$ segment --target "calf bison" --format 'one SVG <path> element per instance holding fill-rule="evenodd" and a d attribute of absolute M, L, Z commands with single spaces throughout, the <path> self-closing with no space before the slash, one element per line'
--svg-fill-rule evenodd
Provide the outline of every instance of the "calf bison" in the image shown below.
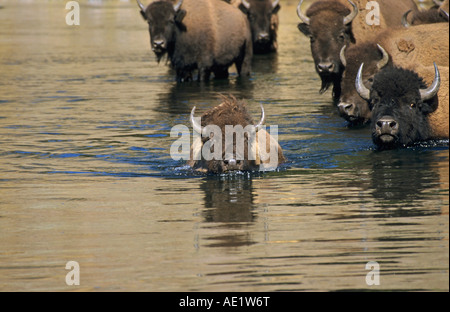
<path fill-rule="evenodd" d="M 438 68 L 435 63 L 435 76 L 431 84 L 428 88 L 421 77 L 413 71 L 394 66 L 386 67 L 374 76 L 373 84 L 370 89 L 364 85 L 362 78 L 363 63 L 361 65 L 355 82 L 359 95 L 370 102 L 369 106 L 372 111 L 372 121 L 371 126 L 373 142 L 381 149 L 389 149 L 409 146 L 415 143 L 431 139 L 444 138 L 435 134 L 442 130 L 436 128 L 435 123 L 430 123 L 429 116 L 437 111 L 439 105 L 447 106 L 447 113 L 449 103 L 441 103 L 437 96 L 441 81 Z M 441 118 L 446 118 L 448 128 L 448 116 L 442 115 Z"/>
<path fill-rule="evenodd" d="M 277 51 L 277 41 L 278 17 L 277 13 L 280 8 L 279 0 L 237 0 L 235 5 L 238 5 L 239 9 L 248 17 L 252 31 L 253 51 L 256 54 L 261 54 L 273 52 Z"/>
<path fill-rule="evenodd" d="M 158 0 L 151 3 L 145 8 L 141 1 L 137 0 L 141 14 L 149 26 L 151 48 L 156 55 L 158 61 L 166 54 L 176 72 L 176 78 L 178 82 L 193 80 L 192 72 L 198 69 L 198 81 L 208 80 L 212 71 L 216 78 L 228 78 L 228 69 L 234 62 L 239 76 L 246 76 L 250 75 L 253 52 L 249 22 L 239 10 L 223 1 L 207 0 L 180 0 L 175 4 L 167 0 Z"/>
<path fill-rule="evenodd" d="M 322 81 L 320 93 L 324 93 L 332 84 L 333 88 L 333 98 L 337 100 L 340 96 L 341 88 L 340 84 L 343 70 L 343 66 L 340 61 L 339 55 L 341 50 L 344 45 L 348 47 L 352 44 L 356 43 L 372 38 L 381 30 L 392 27 L 401 26 L 401 18 L 404 12 L 410 9 L 418 10 L 413 0 L 383 0 L 375 1 L 379 6 L 377 24 L 367 17 L 372 13 L 366 8 L 369 1 L 365 0 L 320 0 L 313 3 L 304 14 L 301 8 L 303 0 L 298 3 L 297 14 L 302 22 L 298 24 L 298 28 L 302 33 L 310 38 L 311 44 L 311 50 L 315 65 L 316 72 L 318 73 Z"/>
<path fill-rule="evenodd" d="M 194 117 L 195 107 L 191 111 L 190 121 L 194 131 L 198 134 L 191 147 L 189 165 L 196 171 L 207 173 L 224 173 L 232 171 L 260 171 L 276 169 L 285 159 L 281 148 L 277 141 L 264 129 L 265 113 L 261 104 L 261 119 L 256 125 L 246 109 L 245 102 L 239 101 L 233 96 L 227 97 L 223 96 L 221 104 L 205 112 L 201 117 L 201 123 Z"/>

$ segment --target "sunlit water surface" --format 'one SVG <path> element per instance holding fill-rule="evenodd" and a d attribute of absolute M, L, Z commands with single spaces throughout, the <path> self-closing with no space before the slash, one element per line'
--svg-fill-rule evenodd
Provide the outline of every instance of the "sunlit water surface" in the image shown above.
<path fill-rule="evenodd" d="M 162 62 L 158 65 L 150 49 L 147 28 L 133 1 L 91 1 L 80 1 L 81 26 L 66 26 L 65 1 L 38 1 L 1 1 L 0 13 L 0 291 L 23 290 L 56 291 L 89 290 L 106 291 L 316 291 L 341 290 L 449 290 L 448 206 L 449 202 L 449 159 L 448 142 L 392 151 L 375 151 L 368 128 L 350 129 L 337 113 L 329 92 L 319 96 L 320 81 L 313 68 L 308 39 L 297 30 L 296 1 L 281 1 L 278 55 L 255 57 L 251 79 L 238 79 L 234 67 L 228 80 L 197 83 L 175 84 L 173 72 Z M 199 113 L 219 103 L 218 93 L 231 94 L 246 100 L 256 120 L 259 115 L 259 102 L 265 105 L 268 125 L 278 125 L 280 143 L 289 161 L 276 172 L 211 176 L 195 174 L 183 162 L 171 159 L 170 146 L 178 138 L 170 136 L 171 127 L 181 124 L 189 127 L 188 116 L 194 104 Z M 68 286 L 65 282 L 67 261 L 77 261 L 80 266 L 80 286 Z M 380 285 L 368 286 L 366 263 L 376 261 L 380 267 Z"/>

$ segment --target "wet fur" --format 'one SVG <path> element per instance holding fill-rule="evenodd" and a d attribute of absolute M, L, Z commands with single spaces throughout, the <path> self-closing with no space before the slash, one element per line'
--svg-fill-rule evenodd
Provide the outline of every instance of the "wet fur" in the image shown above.
<path fill-rule="evenodd" d="M 424 102 L 420 99 L 419 89 L 423 89 L 427 87 L 422 78 L 412 71 L 396 67 L 387 67 L 375 75 L 373 84 L 370 92 L 371 96 L 372 122 L 371 127 L 373 135 L 372 137 L 375 144 L 382 148 L 390 148 L 408 146 L 416 142 L 424 141 L 431 138 L 432 130 L 428 119 L 428 115 L 435 111 L 438 106 L 437 96 L 428 101 Z M 398 122 L 399 130 L 397 141 L 390 145 L 383 144 L 378 138 L 375 131 L 376 122 L 383 116 L 392 116 Z M 414 107 L 410 106 L 414 103 Z"/>

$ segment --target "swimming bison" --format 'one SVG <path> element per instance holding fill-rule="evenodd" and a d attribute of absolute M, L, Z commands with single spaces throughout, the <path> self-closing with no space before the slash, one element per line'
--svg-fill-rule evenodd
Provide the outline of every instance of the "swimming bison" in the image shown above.
<path fill-rule="evenodd" d="M 381 149 L 388 149 L 408 146 L 418 142 L 424 141 L 435 138 L 439 138 L 435 134 L 442 130 L 436 128 L 443 125 L 430 122 L 429 116 L 437 111 L 439 105 L 448 107 L 448 103 L 440 103 L 437 96 L 440 86 L 441 80 L 438 68 L 435 63 L 435 76 L 433 81 L 429 87 L 426 86 L 422 78 L 413 71 L 393 66 L 385 68 L 375 75 L 372 85 L 370 89 L 365 86 L 362 77 L 363 64 L 361 64 L 355 83 L 357 90 L 361 97 L 369 101 L 369 106 L 372 111 L 372 119 L 371 126 L 373 142 Z M 440 117 L 448 120 L 448 116 L 442 115 Z"/>
<path fill-rule="evenodd" d="M 215 78 L 228 78 L 228 67 L 235 63 L 239 76 L 246 76 L 250 75 L 253 51 L 250 27 L 247 18 L 236 8 L 223 1 L 199 0 L 180 0 L 175 4 L 167 0 L 158 0 L 151 3 L 145 8 L 141 1 L 137 0 L 141 14 L 149 26 L 151 48 L 156 55 L 158 62 L 166 54 L 176 72 L 177 82 L 193 80 L 192 72 L 198 69 L 198 80 L 203 81 L 209 79 L 211 72 L 214 73 Z"/>
<path fill-rule="evenodd" d="M 223 103 L 205 112 L 201 117 L 201 123 L 195 116 L 195 107 L 191 110 L 190 121 L 197 136 L 191 147 L 189 165 L 196 171 L 207 173 L 224 173 L 232 171 L 262 171 L 275 169 L 286 160 L 281 148 L 276 139 L 264 129 L 265 113 L 261 104 L 261 118 L 256 125 L 246 109 L 245 102 L 239 101 L 232 96 L 223 98 Z"/>

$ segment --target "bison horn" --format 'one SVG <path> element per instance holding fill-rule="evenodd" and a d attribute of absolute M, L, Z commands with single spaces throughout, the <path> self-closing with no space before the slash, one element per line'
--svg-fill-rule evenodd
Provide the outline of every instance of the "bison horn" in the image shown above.
<path fill-rule="evenodd" d="M 280 0 L 276 0 L 272 3 L 272 7 L 273 9 L 276 8 L 277 5 L 279 4 Z"/>
<path fill-rule="evenodd" d="M 260 104 L 261 110 L 261 118 L 258 124 L 256 125 L 255 126 L 255 131 L 257 132 L 262 129 L 262 127 L 265 121 L 265 112 L 262 104 Z"/>
<path fill-rule="evenodd" d="M 433 3 L 438 6 L 442 6 L 443 2 L 444 1 L 433 0 Z"/>
<path fill-rule="evenodd" d="M 377 63 L 377 67 L 379 70 L 386 66 L 388 64 L 389 60 L 389 55 L 383 47 L 380 46 L 382 45 L 377 44 L 378 49 L 382 52 L 382 59 Z"/>
<path fill-rule="evenodd" d="M 144 11 L 145 13 L 145 9 L 144 5 L 139 1 L 141 0 L 136 0 L 138 5 L 143 13 Z"/>
<path fill-rule="evenodd" d="M 177 12 L 178 12 L 178 11 L 180 8 L 183 2 L 183 0 L 179 0 L 174 6 L 174 11 Z"/>
<path fill-rule="evenodd" d="M 407 19 L 408 14 L 413 10 L 409 10 L 403 14 L 402 19 L 401 21 L 403 26 L 405 27 L 409 27 L 411 26 Z"/>
<path fill-rule="evenodd" d="M 345 68 L 347 64 L 346 60 L 345 55 L 345 53 L 346 45 L 344 45 L 341 50 L 340 53 L 340 58 L 341 62 L 344 66 Z"/>
<path fill-rule="evenodd" d="M 351 13 L 345 17 L 343 22 L 345 26 L 346 25 L 350 23 L 351 23 L 358 13 L 358 9 L 356 5 L 350 0 L 347 1 L 352 5 L 353 9 Z"/>
<path fill-rule="evenodd" d="M 202 134 L 202 128 L 200 124 L 196 122 L 194 116 L 196 107 L 194 106 L 191 112 L 190 117 L 190 121 L 194 131 L 198 133 L 198 134 Z"/>
<path fill-rule="evenodd" d="M 439 89 L 441 80 L 440 79 L 440 74 L 437 66 L 435 62 L 434 61 L 435 73 L 435 77 L 431 85 L 426 89 L 420 89 L 420 94 L 422 101 L 426 101 L 429 100 L 434 97 L 437 93 Z"/>
<path fill-rule="evenodd" d="M 241 0 L 241 2 L 248 11 L 250 8 L 250 3 L 249 3 L 245 0 Z"/>
<path fill-rule="evenodd" d="M 441 8 L 440 11 L 441 12 L 442 12 L 444 16 L 445 16 L 447 20 L 450 20 L 449 13 L 445 11 L 445 10 Z"/>
<path fill-rule="evenodd" d="M 362 63 L 358 71 L 355 83 L 355 86 L 359 95 L 364 99 L 368 101 L 370 98 L 370 91 L 364 84 L 362 79 L 362 75 L 363 67 L 364 63 Z"/>
<path fill-rule="evenodd" d="M 310 18 L 309 18 L 302 12 L 301 7 L 303 0 L 300 0 L 300 1 L 297 7 L 297 14 L 298 16 L 305 24 L 310 25 Z"/>

